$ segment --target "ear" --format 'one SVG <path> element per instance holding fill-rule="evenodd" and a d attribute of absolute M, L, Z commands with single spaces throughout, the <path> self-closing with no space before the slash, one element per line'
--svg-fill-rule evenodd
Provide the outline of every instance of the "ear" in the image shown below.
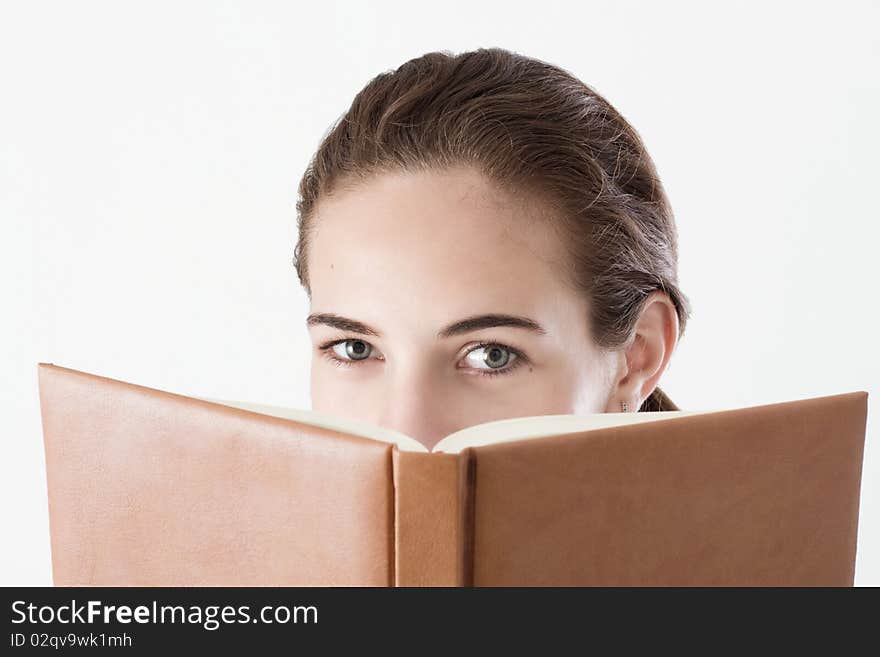
<path fill-rule="evenodd" d="M 636 412 L 644 401 L 653 392 L 668 364 L 677 344 L 679 328 L 678 316 L 674 305 L 666 293 L 658 290 L 651 293 L 646 299 L 634 329 L 633 335 L 619 353 L 619 365 L 611 390 L 605 412 L 621 412 L 621 402 L 627 402 L 628 412 Z"/>

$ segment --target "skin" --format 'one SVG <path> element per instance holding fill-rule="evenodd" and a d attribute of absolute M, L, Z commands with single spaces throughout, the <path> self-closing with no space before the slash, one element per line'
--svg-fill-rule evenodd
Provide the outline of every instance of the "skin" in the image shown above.
<path fill-rule="evenodd" d="M 472 425 L 500 419 L 532 415 L 620 412 L 623 400 L 633 412 L 655 388 L 675 348 L 679 322 L 673 305 L 665 293 L 651 293 L 632 337 L 622 350 L 601 351 L 588 336 L 588 299 L 564 283 L 562 243 L 540 205 L 516 201 L 494 187 L 475 169 L 459 168 L 442 171 L 385 174 L 319 202 L 309 254 L 311 305 L 307 324 L 312 343 L 311 408 L 392 428 L 419 440 L 429 449 L 447 434 Z M 441 337 L 441 330 L 462 320 L 490 314 L 527 318 L 542 327 L 540 332 L 520 326 L 466 326 Z"/>

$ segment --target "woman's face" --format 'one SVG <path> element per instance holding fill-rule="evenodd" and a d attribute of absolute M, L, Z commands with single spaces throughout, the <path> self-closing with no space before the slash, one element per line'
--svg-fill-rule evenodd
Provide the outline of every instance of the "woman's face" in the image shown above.
<path fill-rule="evenodd" d="M 311 376 L 312 409 L 383 425 L 415 438 L 430 448 L 449 433 L 480 422 L 531 415 L 606 412 L 616 360 L 598 350 L 588 336 L 588 300 L 563 283 L 563 246 L 539 208 L 517 203 L 496 190 L 475 170 L 462 168 L 411 174 L 387 174 L 357 188 L 320 201 L 308 255 L 311 292 L 309 330 L 313 345 Z"/>

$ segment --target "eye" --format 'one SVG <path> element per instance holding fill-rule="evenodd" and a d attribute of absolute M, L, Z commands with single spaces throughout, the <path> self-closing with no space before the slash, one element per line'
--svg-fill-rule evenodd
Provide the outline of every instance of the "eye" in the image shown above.
<path fill-rule="evenodd" d="M 516 350 L 498 343 L 481 343 L 465 354 L 465 361 L 482 375 L 491 376 L 509 373 L 521 365 L 523 359 L 521 354 Z"/>
<path fill-rule="evenodd" d="M 463 368 L 472 370 L 479 376 L 496 376 L 510 373 L 528 361 L 519 350 L 494 342 L 483 342 L 471 348 L 465 355 L 464 360 L 468 366 Z M 337 367 L 351 367 L 363 361 L 369 360 L 371 356 L 377 353 L 372 345 L 362 339 L 340 339 L 318 346 L 323 355 Z M 384 360 L 383 356 L 377 354 L 373 360 Z"/>
<path fill-rule="evenodd" d="M 333 344 L 332 349 L 335 354 L 342 359 L 361 360 L 368 358 L 372 350 L 372 346 L 362 340 L 344 340 L 344 341 Z M 342 346 L 342 349 L 337 349 Z"/>
<path fill-rule="evenodd" d="M 373 346 L 364 340 L 356 339 L 343 339 L 324 344 L 319 347 L 325 357 L 338 366 L 351 366 L 353 363 L 369 359 L 374 350 Z"/>

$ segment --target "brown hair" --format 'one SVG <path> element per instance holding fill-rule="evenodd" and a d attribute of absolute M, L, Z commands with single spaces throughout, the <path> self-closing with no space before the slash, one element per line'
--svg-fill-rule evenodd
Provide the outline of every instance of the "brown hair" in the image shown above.
<path fill-rule="evenodd" d="M 437 169 L 463 165 L 475 167 L 499 188 L 518 198 L 539 198 L 551 209 L 568 252 L 568 281 L 591 300 L 590 332 L 600 349 L 619 349 L 631 336 L 645 299 L 654 289 L 665 292 L 678 311 L 680 339 L 690 313 L 690 303 L 677 284 L 677 232 L 670 204 L 640 136 L 602 96 L 568 72 L 556 66 L 500 48 L 479 49 L 454 55 L 448 51 L 431 52 L 374 77 L 355 97 L 348 111 L 328 130 L 301 179 L 297 204 L 299 235 L 293 258 L 300 282 L 309 296 L 308 254 L 312 220 L 318 199 L 362 183 L 383 172 Z M 668 410 L 670 401 L 658 386 L 638 410 Z"/>

